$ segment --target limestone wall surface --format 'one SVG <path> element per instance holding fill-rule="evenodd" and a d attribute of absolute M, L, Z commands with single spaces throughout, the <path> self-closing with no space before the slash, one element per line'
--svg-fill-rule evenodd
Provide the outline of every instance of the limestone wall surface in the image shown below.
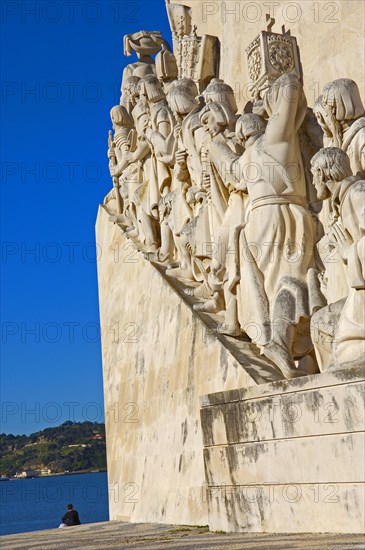
<path fill-rule="evenodd" d="M 209 503 L 209 525 L 212 530 L 267 532 L 364 532 L 365 504 L 364 391 L 365 368 L 334 371 L 301 379 L 286 381 L 209 396 L 202 400 L 202 425 L 205 448 L 204 454 L 207 479 L 207 499 Z"/>
<path fill-rule="evenodd" d="M 106 424 L 110 518 L 120 520 L 196 524 L 208 524 L 206 496 L 202 491 L 205 483 L 199 397 L 205 394 L 257 384 L 231 354 L 194 314 L 187 304 L 183 302 L 157 270 L 136 251 L 117 225 L 110 223 L 105 209 L 100 207 L 96 227 L 99 256 L 98 268 Z"/>
<path fill-rule="evenodd" d="M 250 98 L 248 86 L 249 81 L 245 50 L 253 39 L 262 31 L 266 29 L 266 13 L 275 18 L 274 32 L 280 32 L 283 25 L 297 38 L 304 77 L 304 87 L 308 103 L 312 107 L 326 83 L 339 78 L 350 78 L 356 81 L 364 99 L 365 79 L 365 35 L 364 31 L 365 3 L 358 0 L 344 0 L 326 1 L 298 0 L 294 1 L 278 0 L 274 1 L 252 0 L 170 0 L 172 4 L 183 4 L 192 8 L 192 20 L 197 26 L 197 35 L 210 34 L 219 37 L 221 44 L 220 77 L 234 89 L 239 109 L 242 109 Z"/>

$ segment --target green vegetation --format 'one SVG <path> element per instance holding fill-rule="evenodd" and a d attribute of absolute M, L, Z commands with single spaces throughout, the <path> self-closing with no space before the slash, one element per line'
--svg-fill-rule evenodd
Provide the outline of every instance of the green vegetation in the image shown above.
<path fill-rule="evenodd" d="M 53 473 L 73 472 L 83 470 L 91 470 L 106 469 L 105 430 L 104 424 L 91 422 L 77 422 L 67 421 L 60 426 L 45 429 L 28 436 L 24 435 L 0 434 L 0 474 L 4 476 L 13 476 L 27 470 L 49 470 Z"/>

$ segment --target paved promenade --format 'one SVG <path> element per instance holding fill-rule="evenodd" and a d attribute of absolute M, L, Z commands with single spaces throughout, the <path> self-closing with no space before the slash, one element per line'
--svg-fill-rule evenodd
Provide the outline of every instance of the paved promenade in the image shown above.
<path fill-rule="evenodd" d="M 5 536 L 0 538 L 0 547 L 7 550 L 100 550 L 118 549 L 149 550 L 255 550 L 361 550 L 365 549 L 365 536 L 357 535 L 310 534 L 281 535 L 263 534 L 235 534 L 211 533 L 204 527 L 177 526 L 142 524 L 129 524 L 117 522 L 106 522 L 104 523 L 87 524 L 79 527 L 49 530 Z"/>

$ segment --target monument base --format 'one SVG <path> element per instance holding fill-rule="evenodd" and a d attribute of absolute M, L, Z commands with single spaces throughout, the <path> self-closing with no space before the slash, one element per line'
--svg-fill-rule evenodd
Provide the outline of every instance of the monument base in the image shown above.
<path fill-rule="evenodd" d="M 364 475 L 365 465 L 364 442 L 364 391 L 365 367 L 334 371 L 298 379 L 275 382 L 255 387 L 212 394 L 202 398 L 201 418 L 204 444 L 204 457 L 206 477 L 206 495 L 208 504 L 210 529 L 239 532 L 327 532 L 364 533 Z"/>

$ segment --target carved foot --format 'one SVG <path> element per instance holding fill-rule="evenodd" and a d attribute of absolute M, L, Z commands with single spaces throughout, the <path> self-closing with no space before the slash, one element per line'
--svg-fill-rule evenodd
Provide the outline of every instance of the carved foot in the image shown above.
<path fill-rule="evenodd" d="M 151 242 L 153 243 L 147 244 L 145 245 L 145 249 L 143 253 L 144 258 L 149 261 L 157 262 L 161 261 L 159 259 L 159 243 L 155 242 Z"/>
<path fill-rule="evenodd" d="M 287 350 L 282 347 L 274 342 L 270 342 L 270 343 L 263 347 L 262 353 L 270 360 L 279 368 L 286 379 L 294 378 L 304 376 L 308 374 L 296 368 L 294 361 L 290 355 Z"/>
<path fill-rule="evenodd" d="M 206 282 L 202 283 L 202 284 L 195 288 L 188 288 L 184 289 L 184 293 L 188 296 L 206 300 L 212 298 L 213 294 L 212 290 L 210 288 Z"/>
<path fill-rule="evenodd" d="M 183 291 L 185 295 L 190 297 L 194 297 L 194 290 L 196 289 L 192 288 L 186 288 L 184 289 L 183 290 Z"/>
<path fill-rule="evenodd" d="M 166 271 L 166 275 L 173 277 L 180 278 L 193 281 L 194 279 L 192 272 L 190 269 L 185 270 L 180 268 L 181 267 L 176 267 L 174 268 L 168 268 Z"/>
<path fill-rule="evenodd" d="M 133 225 L 129 225 L 125 230 L 126 236 L 129 238 L 135 238 L 139 236 L 139 233 L 138 228 Z M 121 227 L 121 224 L 117 224 L 120 225 Z"/>
<path fill-rule="evenodd" d="M 160 251 L 157 255 L 158 255 L 158 257 L 157 262 L 165 266 L 167 266 L 171 263 L 172 259 L 171 254 L 162 255 Z"/>
<path fill-rule="evenodd" d="M 109 221 L 113 223 L 115 223 L 121 226 L 123 230 L 130 231 L 134 229 L 135 229 L 130 219 L 128 219 L 125 215 L 121 214 L 115 214 L 109 216 Z"/>
<path fill-rule="evenodd" d="M 239 324 L 233 325 L 229 325 L 225 323 L 222 323 L 218 325 L 217 330 L 218 333 L 235 337 L 241 336 L 242 332 L 241 328 L 240 328 Z"/>
<path fill-rule="evenodd" d="M 162 265 L 167 266 L 170 262 L 171 264 L 171 255 L 169 254 L 163 257 L 159 251 L 160 250 L 153 251 L 150 250 L 144 253 L 144 255 L 145 259 L 158 263 Z"/>
<path fill-rule="evenodd" d="M 219 313 L 225 309 L 224 301 L 223 297 L 219 294 L 215 293 L 213 297 L 202 303 L 198 303 L 193 305 L 193 309 L 196 311 L 200 311 L 210 313 Z"/>

